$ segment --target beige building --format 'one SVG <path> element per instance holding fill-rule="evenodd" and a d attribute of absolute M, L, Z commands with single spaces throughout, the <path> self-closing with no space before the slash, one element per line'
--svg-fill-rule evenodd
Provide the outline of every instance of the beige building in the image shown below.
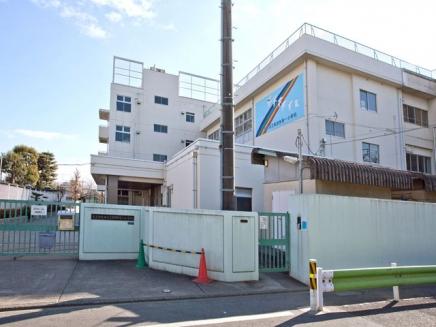
<path fill-rule="evenodd" d="M 337 163 L 354 163 L 357 170 L 367 168 L 374 173 L 371 178 L 384 178 L 374 172 L 380 170 L 409 181 L 399 188 L 381 182 L 370 184 L 365 179 L 336 186 L 337 181 L 329 181 L 304 172 L 305 192 L 332 193 L 389 198 L 432 200 L 434 190 L 430 175 L 435 173 L 436 72 L 408 63 L 397 58 L 308 24 L 304 24 L 241 80 L 235 87 L 235 141 L 246 149 L 252 148 L 254 158 L 260 150 L 293 154 L 297 153 L 296 139 L 298 128 L 302 131 L 303 153 L 306 158 L 325 158 Z M 109 201 L 114 202 L 111 189 L 118 184 L 118 194 L 123 182 L 144 182 L 154 188 L 151 204 L 190 207 L 216 208 L 209 202 L 198 198 L 219 197 L 219 178 L 206 184 L 200 189 L 188 185 L 185 190 L 178 179 L 192 173 L 194 162 L 200 171 L 207 171 L 211 162 L 198 163 L 194 160 L 186 167 L 174 164 L 181 155 L 195 157 L 196 145 L 182 144 L 180 140 L 206 137 L 218 141 L 220 132 L 220 107 L 211 100 L 194 102 L 185 98 L 177 87 L 177 77 L 160 72 L 143 70 L 144 82 L 141 91 L 145 94 L 141 103 L 146 103 L 157 94 L 166 94 L 167 83 L 157 81 L 167 79 L 174 81 L 169 102 L 175 104 L 173 112 L 164 115 L 158 110 L 134 120 L 141 134 L 132 133 L 130 145 L 116 143 L 115 115 L 119 115 L 115 107 L 115 97 L 124 93 L 134 96 L 138 90 L 131 87 L 112 84 L 112 98 L 109 123 L 105 136 L 109 143 L 107 156 L 93 156 L 91 170 L 96 180 L 107 192 Z M 242 194 L 253 194 L 252 207 L 269 209 L 273 207 L 273 191 L 298 192 L 298 181 L 286 175 L 290 164 L 273 166 L 273 160 L 282 160 L 280 156 L 272 157 L 264 171 L 259 172 L 259 165 L 244 166 L 244 178 L 237 186 Z M 167 143 L 161 142 L 158 133 L 143 134 L 144 129 L 159 120 L 159 125 L 179 120 L 182 106 L 190 106 L 190 110 L 195 113 L 195 128 L 193 133 L 180 135 L 167 133 Z M 246 180 L 257 180 L 262 179 L 263 199 L 259 205 L 254 183 L 248 188 Z M 179 192 L 195 192 L 201 193 L 182 201 Z M 167 157 L 154 157 L 155 148 Z M 270 172 L 278 174 L 279 178 L 275 180 L 269 179 Z M 204 139 L 197 146 L 211 147 Z M 146 85 L 152 85 L 150 94 L 146 93 Z M 113 176 L 121 176 L 112 184 Z M 165 164 L 153 159 L 165 159 Z M 174 102 L 172 96 L 180 100 Z M 123 169 L 130 166 L 134 169 Z M 416 178 L 412 176 L 428 176 Z"/>

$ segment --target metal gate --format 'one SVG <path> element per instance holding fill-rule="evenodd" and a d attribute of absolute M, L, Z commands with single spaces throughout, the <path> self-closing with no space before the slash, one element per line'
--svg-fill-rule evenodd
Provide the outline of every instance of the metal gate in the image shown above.
<path fill-rule="evenodd" d="M 290 263 L 289 250 L 290 244 L 290 230 L 289 225 L 290 217 L 289 213 L 259 212 L 259 272 L 289 272 Z"/>
<path fill-rule="evenodd" d="M 24 256 L 47 255 L 60 256 L 64 255 L 71 256 L 78 256 L 79 246 L 79 214 L 80 204 L 68 202 L 27 201 L 15 200 L 0 200 L 0 256 Z M 61 227 L 58 223 L 58 214 L 65 220 L 60 219 Z M 64 225 L 70 225 L 67 231 Z M 67 219 L 69 224 L 65 224 Z"/>

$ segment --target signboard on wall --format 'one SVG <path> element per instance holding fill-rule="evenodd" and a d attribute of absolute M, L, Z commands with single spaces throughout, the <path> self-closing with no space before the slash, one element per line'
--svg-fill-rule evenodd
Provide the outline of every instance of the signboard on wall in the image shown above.
<path fill-rule="evenodd" d="M 305 104 L 304 91 L 304 74 L 302 73 L 283 84 L 255 104 L 256 137 L 258 137 L 268 133 L 296 120 L 304 117 Z"/>

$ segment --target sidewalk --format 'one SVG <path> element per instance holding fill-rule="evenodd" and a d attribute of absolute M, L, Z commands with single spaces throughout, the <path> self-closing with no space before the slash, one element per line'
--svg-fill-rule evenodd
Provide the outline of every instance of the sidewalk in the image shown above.
<path fill-rule="evenodd" d="M 51 306 L 121 303 L 144 301 L 207 298 L 211 297 L 307 291 L 307 287 L 284 274 L 277 273 L 261 274 L 260 280 L 256 282 L 244 282 L 232 283 L 216 282 L 206 285 L 199 285 L 192 282 L 192 277 L 148 269 L 136 269 L 134 261 L 79 261 L 71 259 L 29 258 L 20 258 L 16 260 L 9 258 L 0 258 L 0 311 L 5 310 Z"/>

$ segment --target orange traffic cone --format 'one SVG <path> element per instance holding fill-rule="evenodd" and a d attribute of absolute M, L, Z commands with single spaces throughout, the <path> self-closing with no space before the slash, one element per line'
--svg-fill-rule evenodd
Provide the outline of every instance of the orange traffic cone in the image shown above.
<path fill-rule="evenodd" d="M 205 252 L 203 248 L 202 247 L 201 251 L 199 268 L 198 277 L 195 279 L 193 281 L 200 284 L 207 284 L 213 281 L 208 278 L 208 277 L 206 261 Z"/>

